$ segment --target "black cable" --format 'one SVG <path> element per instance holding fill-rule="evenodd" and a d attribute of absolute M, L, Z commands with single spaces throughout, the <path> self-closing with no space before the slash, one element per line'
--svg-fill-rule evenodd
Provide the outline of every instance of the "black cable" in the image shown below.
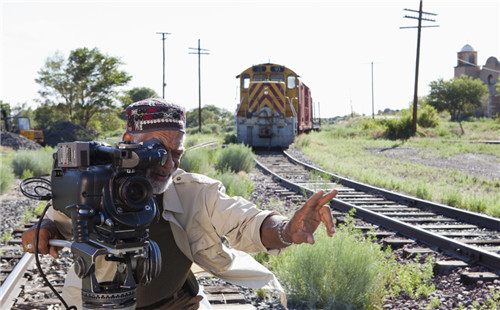
<path fill-rule="evenodd" d="M 40 274 L 44 280 L 46 284 L 52 291 L 61 302 L 67 310 L 77 310 L 77 306 L 72 306 L 68 307 L 67 303 L 52 285 L 47 278 L 41 267 L 41 266 L 38 255 L 39 234 L 41 226 L 42 221 L 47 211 L 51 204 L 47 203 L 37 224 L 36 233 L 35 244 L 35 248 L 34 250 L 36 265 Z"/>
<path fill-rule="evenodd" d="M 21 182 L 20 186 L 20 190 L 23 195 L 29 198 L 36 200 L 48 200 L 52 199 L 51 188 L 51 184 L 50 180 L 44 178 L 38 177 L 32 177 L 25 179 Z M 33 183 L 38 184 L 43 184 L 36 186 L 31 190 L 35 193 L 34 194 L 29 192 L 25 187 Z M 39 190 L 43 190 L 47 193 L 43 194 L 39 193 Z"/>

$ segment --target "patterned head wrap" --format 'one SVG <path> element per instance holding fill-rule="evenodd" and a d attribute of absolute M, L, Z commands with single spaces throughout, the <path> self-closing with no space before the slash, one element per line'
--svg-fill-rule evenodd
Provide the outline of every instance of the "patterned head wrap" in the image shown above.
<path fill-rule="evenodd" d="M 127 133 L 138 132 L 146 132 L 160 130 L 177 130 L 185 133 L 186 123 L 186 114 L 185 109 L 181 106 L 160 98 L 151 98 L 139 101 L 132 104 L 126 108 L 127 124 Z"/>

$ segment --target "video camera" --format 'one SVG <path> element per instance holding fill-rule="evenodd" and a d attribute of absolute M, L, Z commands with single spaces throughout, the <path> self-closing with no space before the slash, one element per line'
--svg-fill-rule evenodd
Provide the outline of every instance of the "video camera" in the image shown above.
<path fill-rule="evenodd" d="M 164 164 L 167 159 L 167 152 L 159 139 L 151 139 L 140 144 L 127 141 L 117 143 L 114 147 L 97 141 L 59 143 L 54 158 L 54 165 L 51 176 L 52 200 L 54 209 L 62 212 L 72 219 L 74 239 L 71 245 L 71 250 L 75 257 L 75 272 L 82 280 L 83 309 L 135 309 L 136 293 L 137 284 L 146 285 L 161 272 L 161 255 L 157 244 L 148 238 L 149 233 L 148 226 L 159 218 L 159 210 L 153 198 L 153 189 L 146 176 L 148 169 Z M 105 255 L 105 260 L 117 262 L 117 270 L 113 280 L 99 283 L 95 275 L 95 266 L 96 258 L 101 255 Z"/>

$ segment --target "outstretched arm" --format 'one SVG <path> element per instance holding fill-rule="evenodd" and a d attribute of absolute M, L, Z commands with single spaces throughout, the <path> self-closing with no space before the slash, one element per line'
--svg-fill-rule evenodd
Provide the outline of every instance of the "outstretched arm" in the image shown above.
<path fill-rule="evenodd" d="M 293 243 L 298 244 L 306 242 L 314 245 L 314 238 L 313 234 L 316 230 L 319 224 L 323 222 L 326 228 L 327 234 L 331 237 L 335 232 L 335 228 L 331 211 L 327 203 L 337 195 L 337 189 L 327 193 L 321 190 L 313 195 L 300 209 L 296 211 L 292 218 L 288 221 L 285 217 L 277 215 L 272 215 L 265 219 L 261 227 L 261 238 L 264 245 L 268 248 L 281 248 Z"/>

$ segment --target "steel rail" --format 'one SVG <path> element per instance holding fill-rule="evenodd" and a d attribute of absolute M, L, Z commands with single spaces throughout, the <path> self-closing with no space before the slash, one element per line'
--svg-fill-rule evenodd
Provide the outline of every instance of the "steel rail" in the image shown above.
<path fill-rule="evenodd" d="M 416 207 L 423 210 L 429 210 L 438 213 L 442 215 L 461 220 L 486 228 L 496 230 L 500 230 L 500 219 L 485 215 L 455 208 L 441 204 L 428 201 L 393 192 L 388 190 L 365 184 L 351 180 L 341 176 L 336 175 L 295 159 L 291 155 L 284 151 L 285 156 L 295 163 L 303 166 L 309 170 L 318 171 L 331 177 L 331 180 L 337 180 L 339 184 L 362 191 L 380 194 L 387 199 L 393 201 L 406 205 Z"/>
<path fill-rule="evenodd" d="M 500 273 L 500 255 L 477 248 L 425 230 L 405 223 L 352 204 L 344 202 L 339 199 L 332 199 L 331 206 L 345 212 L 355 209 L 357 216 L 413 239 L 418 240 L 432 247 L 437 248 L 446 254 L 463 260 L 472 263 L 476 263 L 487 267 L 497 273 Z M 445 215 L 452 214 L 461 219 L 465 219 L 461 216 L 461 210 L 454 210 L 450 207 L 402 195 L 347 179 L 330 173 L 299 161 L 291 156 L 287 153 L 283 152 L 292 162 L 303 166 L 310 170 L 314 170 L 329 175 L 334 179 L 338 180 L 336 183 L 362 191 L 376 192 L 384 196 L 386 199 L 408 205 L 412 205 L 422 209 L 430 210 L 441 212 Z M 266 167 L 256 159 L 257 166 L 274 176 L 275 181 L 279 182 L 284 186 L 299 193 L 305 193 L 312 195 L 314 191 L 284 178 L 280 176 Z M 466 219 L 473 219 L 474 224 L 481 226 L 488 225 L 490 229 L 500 230 L 500 219 L 496 219 L 466 211 L 462 211 L 466 215 Z M 486 219 L 486 222 L 480 222 L 481 219 Z"/>
<path fill-rule="evenodd" d="M 211 146 L 215 146 L 219 143 L 216 141 L 207 141 L 209 142 L 204 142 L 187 148 L 186 151 L 189 150 L 193 150 L 205 147 Z"/>
<path fill-rule="evenodd" d="M 436 248 L 442 251 L 446 254 L 471 263 L 477 263 L 487 267 L 497 273 L 500 273 L 500 255 L 477 248 L 431 232 L 425 230 L 375 212 L 342 201 L 338 199 L 333 199 L 331 205 L 336 208 L 345 212 L 356 209 L 356 216 L 360 217 L 410 238 L 415 239 L 430 246 L 432 248 Z"/>
<path fill-rule="evenodd" d="M 6 279 L 0 288 L 0 305 L 6 309 L 10 308 L 10 307 L 18 296 L 19 292 L 16 292 L 16 289 L 19 289 L 19 282 L 22 278 L 27 268 L 33 264 L 35 257 L 34 255 L 26 252 Z"/>

